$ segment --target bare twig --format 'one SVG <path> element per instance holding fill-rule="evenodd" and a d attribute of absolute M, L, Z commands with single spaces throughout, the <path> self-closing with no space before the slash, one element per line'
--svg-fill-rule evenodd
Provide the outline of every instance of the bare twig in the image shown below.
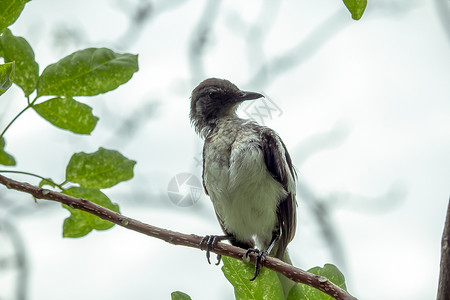
<path fill-rule="evenodd" d="M 199 81 L 205 77 L 204 55 L 205 49 L 211 38 L 214 22 L 216 22 L 220 6 L 223 1 L 212 0 L 208 0 L 205 5 L 202 14 L 199 18 L 191 37 L 189 44 L 188 54 L 189 64 L 192 76 L 191 80 L 193 84 L 198 84 Z"/>
<path fill-rule="evenodd" d="M 442 28 L 446 34 L 450 42 L 450 20 L 449 16 L 450 10 L 450 6 L 448 2 L 443 1 L 439 0 L 434 0 L 435 5 L 437 14 L 442 24 Z"/>
<path fill-rule="evenodd" d="M 438 289 L 437 300 L 443 300 L 450 299 L 450 198 L 449 201 L 442 239 L 441 246 L 441 256 L 440 269 L 439 284 Z"/>
<path fill-rule="evenodd" d="M 149 225 L 107 209 L 92 202 L 84 199 L 72 197 L 67 195 L 14 180 L 0 175 L 0 183 L 8 188 L 27 193 L 39 199 L 44 199 L 59 202 L 67 205 L 72 208 L 84 211 L 114 223 L 125 228 L 139 232 L 146 235 L 160 239 L 172 244 L 185 246 L 200 249 L 200 244 L 203 237 L 192 234 L 185 234 Z M 356 298 L 352 296 L 342 289 L 331 282 L 325 277 L 312 274 L 287 264 L 276 258 L 267 257 L 264 266 L 282 274 L 296 282 L 302 283 L 315 288 L 325 293 L 338 300 L 355 300 Z M 247 250 L 223 243 L 218 243 L 211 252 L 241 260 Z M 255 257 L 251 257 L 251 262 L 255 264 Z"/>
<path fill-rule="evenodd" d="M 12 246 L 14 256 L 10 256 L 3 258 L 4 262 L 0 257 L 0 268 L 6 266 L 10 268 L 15 268 L 11 271 L 17 274 L 15 275 L 16 284 L 14 285 L 15 299 L 19 300 L 23 300 L 27 299 L 28 289 L 29 269 L 29 265 L 27 260 L 24 242 L 22 237 L 17 229 L 6 217 L 0 218 L 0 236 L 2 232 L 6 235 Z"/>
<path fill-rule="evenodd" d="M 309 34 L 298 42 L 294 47 L 263 63 L 246 85 L 258 88 L 266 88 L 277 78 L 289 70 L 297 67 L 306 61 L 312 56 L 335 35 L 338 33 L 350 23 L 341 11 L 337 11 L 322 22 Z"/>

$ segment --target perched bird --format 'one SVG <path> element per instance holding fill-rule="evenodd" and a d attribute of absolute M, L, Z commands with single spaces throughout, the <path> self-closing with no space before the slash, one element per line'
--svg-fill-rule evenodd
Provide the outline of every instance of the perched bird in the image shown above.
<path fill-rule="evenodd" d="M 200 83 L 193 91 L 191 97 L 190 120 L 197 133 L 205 139 L 203 150 L 203 185 L 213 204 L 217 218 L 226 236 L 208 236 L 201 244 L 207 244 L 207 256 L 209 262 L 209 250 L 220 240 L 229 239 L 231 244 L 248 250 L 247 254 L 256 252 L 257 258 L 253 280 L 257 277 L 267 254 L 291 263 L 286 250 L 288 243 L 294 238 L 296 227 L 296 187 L 295 183 L 296 175 L 290 156 L 283 142 L 276 132 L 269 128 L 248 120 L 239 118 L 236 113 L 236 109 L 244 101 L 265 97 L 259 93 L 242 91 L 228 80 L 213 78 L 209 78 Z"/>

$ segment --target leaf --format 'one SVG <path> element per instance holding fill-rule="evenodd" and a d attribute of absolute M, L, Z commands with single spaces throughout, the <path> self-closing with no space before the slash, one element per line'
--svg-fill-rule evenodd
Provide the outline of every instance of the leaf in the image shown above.
<path fill-rule="evenodd" d="M 236 259 L 226 257 L 222 258 L 224 264 L 222 270 L 225 276 L 232 285 L 233 285 L 235 294 L 236 300 L 245 299 L 245 300 L 249 299 L 262 300 L 266 299 L 269 300 L 285 299 L 282 287 L 277 275 L 276 272 L 266 268 L 263 268 L 258 276 L 254 281 L 250 281 L 254 274 L 254 265 L 248 264 Z"/>
<path fill-rule="evenodd" d="M 72 208 L 66 205 L 62 205 L 72 214 L 64 220 L 63 229 L 63 237 L 81 237 L 86 235 L 94 229 L 99 230 L 105 230 L 114 226 L 115 224 L 109 221 L 100 218 L 87 212 Z M 118 205 L 111 202 L 111 200 L 103 193 L 100 190 L 80 187 L 72 187 L 63 191 L 64 194 L 78 198 L 82 198 L 88 200 L 118 213 L 120 213 Z"/>
<path fill-rule="evenodd" d="M 179 291 L 176 291 L 171 293 L 171 300 L 191 300 L 191 297 L 188 295 L 184 293 Z"/>
<path fill-rule="evenodd" d="M 78 51 L 45 68 L 39 79 L 37 87 L 37 96 L 51 95 L 71 97 L 74 96 L 91 96 L 111 91 L 129 80 L 132 76 L 138 70 L 137 55 L 127 54 L 119 54 L 105 48 L 90 48 Z"/>
<path fill-rule="evenodd" d="M 66 180 L 79 184 L 84 187 L 101 189 L 111 187 L 119 183 L 119 182 L 128 180 L 133 177 L 133 168 L 136 162 L 128 159 L 118 152 L 118 151 L 105 149 L 100 147 L 98 151 L 89 154 L 82 152 L 74 154 L 67 165 L 66 172 Z"/>
<path fill-rule="evenodd" d="M 50 178 L 45 178 L 40 181 L 38 186 L 42 188 L 43 186 L 47 185 L 52 187 L 53 188 L 57 187 L 56 186 L 56 185 L 52 179 Z"/>
<path fill-rule="evenodd" d="M 29 96 L 35 89 L 39 76 L 39 67 L 35 60 L 35 56 L 32 48 L 24 38 L 14 36 L 9 29 L 5 29 L 0 39 L 3 52 L 3 56 L 6 62 L 10 62 L 15 61 L 16 65 L 16 73 L 14 83 L 21 87 L 25 94 L 25 96 Z"/>
<path fill-rule="evenodd" d="M 326 300 L 333 300 L 334 298 L 312 287 L 302 284 L 296 284 L 290 291 L 287 300 L 305 299 Z M 328 278 L 332 282 L 341 288 L 346 290 L 345 279 L 343 275 L 335 265 L 329 264 L 325 264 L 323 268 L 319 267 L 314 267 L 307 271 L 310 273 Z"/>
<path fill-rule="evenodd" d="M 367 5 L 367 0 L 343 0 L 344 3 L 347 8 L 351 13 L 353 19 L 355 20 L 359 20 L 362 16 L 364 12 Z"/>
<path fill-rule="evenodd" d="M 29 0 L 0 0 L 0 8 L 1 6 L 0 15 L 0 33 L 5 28 L 14 23 L 21 13 L 25 5 Z"/>
<path fill-rule="evenodd" d="M 33 109 L 42 117 L 57 127 L 71 131 L 80 134 L 90 134 L 97 124 L 98 118 L 92 114 L 92 108 L 71 98 L 63 98 L 57 97 L 36 105 L 33 105 Z"/>
<path fill-rule="evenodd" d="M 0 163 L 1 165 L 12 166 L 16 165 L 16 161 L 15 161 L 14 157 L 4 151 L 5 143 L 6 145 L 4 138 L 2 137 L 0 137 Z"/>
<path fill-rule="evenodd" d="M 13 83 L 15 75 L 15 63 L 13 62 L 12 62 L 0 65 L 0 95 L 1 95 L 7 91 Z"/>

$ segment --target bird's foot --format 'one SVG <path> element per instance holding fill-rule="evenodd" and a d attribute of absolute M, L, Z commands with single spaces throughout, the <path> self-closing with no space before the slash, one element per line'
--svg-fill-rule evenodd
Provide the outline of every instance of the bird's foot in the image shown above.
<path fill-rule="evenodd" d="M 206 250 L 206 257 L 209 264 L 211 264 L 210 259 L 210 251 L 214 249 L 214 248 L 218 242 L 227 239 L 229 239 L 229 236 L 206 235 L 201 241 L 200 244 L 200 249 L 202 250 Z M 221 255 L 217 253 L 217 260 L 216 265 L 220 265 L 219 264 L 221 260 Z"/>
<path fill-rule="evenodd" d="M 249 248 L 245 254 L 244 257 L 249 257 L 247 256 L 251 253 L 255 253 L 256 257 L 255 269 L 254 276 L 250 281 L 254 281 L 256 279 L 260 272 L 262 267 L 263 267 L 267 254 L 267 251 L 263 251 L 255 248 Z"/>

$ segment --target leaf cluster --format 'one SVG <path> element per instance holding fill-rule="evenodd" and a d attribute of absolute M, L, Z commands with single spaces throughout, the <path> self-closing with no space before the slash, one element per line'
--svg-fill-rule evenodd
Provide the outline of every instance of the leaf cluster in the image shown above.
<path fill-rule="evenodd" d="M 133 176 L 133 169 L 136 162 L 125 157 L 117 151 L 101 148 L 93 153 L 75 153 L 71 158 L 66 169 L 66 183 L 70 182 L 78 184 L 80 186 L 73 186 L 67 189 L 63 188 L 62 192 L 70 196 L 86 199 L 120 214 L 119 206 L 111 201 L 101 190 L 102 189 L 111 187 L 123 181 L 130 180 Z M 105 230 L 111 228 L 114 224 L 89 213 L 63 205 L 72 214 L 64 221 L 63 228 L 63 237 L 81 237 L 89 233 L 94 229 L 99 230 Z M 42 186 L 46 184 L 51 180 L 46 179 L 40 182 Z"/>
<path fill-rule="evenodd" d="M 326 300 L 332 300 L 333 298 L 326 294 L 318 290 L 307 285 L 298 283 L 293 286 L 285 298 L 282 286 L 276 272 L 269 269 L 263 268 L 259 276 L 254 281 L 250 281 L 249 278 L 253 277 L 254 266 L 233 258 L 227 257 L 223 257 L 223 265 L 222 270 L 226 278 L 233 285 L 236 300 L 292 300 L 303 299 Z M 324 277 L 343 289 L 347 290 L 344 276 L 337 267 L 331 264 L 325 264 L 324 267 L 315 267 L 308 270 L 309 273 Z M 191 299 L 188 294 L 178 291 L 172 293 L 172 300 L 186 300 Z"/>
<path fill-rule="evenodd" d="M 0 14 L 0 57 L 6 62 L 0 66 L 0 96 L 5 97 L 5 93 L 14 83 L 22 90 L 26 99 L 26 105 L 0 133 L 0 165 L 16 166 L 16 159 L 5 151 L 5 134 L 9 128 L 25 111 L 32 109 L 40 116 L 54 126 L 78 134 L 90 134 L 95 128 L 99 118 L 93 114 L 92 107 L 77 100 L 76 97 L 94 96 L 111 91 L 130 80 L 134 73 L 138 71 L 137 55 L 125 53 L 118 53 L 106 48 L 89 48 L 77 51 L 48 66 L 39 75 L 39 65 L 36 61 L 34 51 L 25 38 L 14 35 L 8 26 L 15 22 L 24 8 L 27 1 L 22 0 L 0 0 L 0 7 L 5 8 Z M 12 172 L 30 175 L 41 178 L 40 186 L 48 186 L 58 189 L 65 194 L 86 199 L 119 213 L 119 206 L 115 204 L 101 191 L 133 177 L 133 169 L 136 162 L 127 158 L 118 152 L 100 147 L 98 151 L 91 153 L 74 153 L 66 168 L 66 179 L 58 185 L 52 179 L 21 171 L 3 170 L 3 172 Z M 103 230 L 111 228 L 114 224 L 87 213 L 64 206 L 72 214 L 63 223 L 63 237 L 79 237 L 87 234 L 94 229 Z"/>

